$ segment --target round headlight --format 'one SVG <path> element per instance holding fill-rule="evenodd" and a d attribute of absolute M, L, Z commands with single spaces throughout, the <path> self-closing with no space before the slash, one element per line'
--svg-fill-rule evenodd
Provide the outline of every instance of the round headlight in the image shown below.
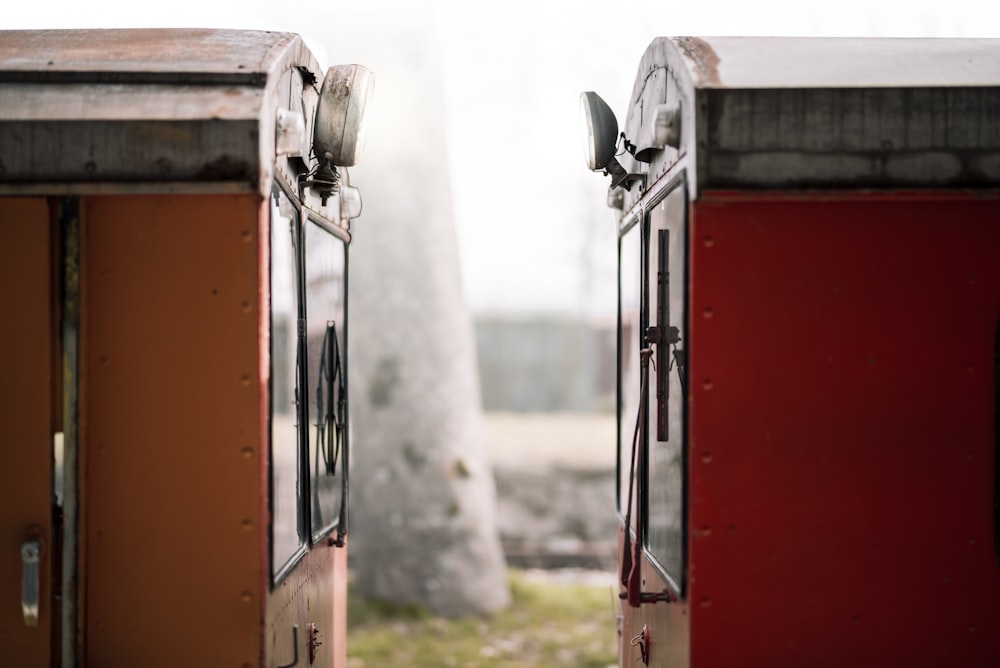
<path fill-rule="evenodd" d="M 329 68 L 323 82 L 317 107 L 313 135 L 313 149 L 317 158 L 321 158 L 327 154 L 331 155 L 331 163 L 336 166 L 351 166 L 355 165 L 364 146 L 365 136 L 364 114 L 366 105 L 373 89 L 374 77 L 368 69 L 360 65 L 342 65 Z"/>
<path fill-rule="evenodd" d="M 618 138 L 618 125 L 615 115 L 605 101 L 595 92 L 589 91 L 580 94 L 581 108 L 586 134 L 585 154 L 588 168 L 593 171 L 604 170 L 614 157 Z"/>

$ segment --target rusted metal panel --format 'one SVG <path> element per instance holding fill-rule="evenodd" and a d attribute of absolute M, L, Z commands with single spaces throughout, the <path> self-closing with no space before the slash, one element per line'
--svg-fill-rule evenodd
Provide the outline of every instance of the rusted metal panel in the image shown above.
<path fill-rule="evenodd" d="M 298 35 L 268 31 L 170 30 L 76 30 L 0 31 L 0 193 L 39 192 L 114 192 L 116 185 L 127 192 L 139 190 L 179 192 L 187 182 L 193 190 L 246 191 L 269 196 L 274 175 L 275 151 L 275 119 L 278 108 L 297 108 L 290 98 L 294 79 L 319 77 L 321 69 Z"/>
<path fill-rule="evenodd" d="M 180 85 L 154 84 L 63 84 L 58 86 L 47 83 L 3 83 L 4 96 L 0 96 L 0 118 L 5 122 L 56 122 L 159 120 L 189 121 L 203 119 L 230 120 L 255 119 L 265 98 L 263 88 L 246 86 L 224 86 L 215 91 L 204 86 L 184 84 Z"/>
<path fill-rule="evenodd" d="M 1000 87 L 988 88 L 882 88 L 729 90 L 700 91 L 698 174 L 702 187 L 716 186 L 785 187 L 899 187 L 970 187 L 1000 185 Z"/>
<path fill-rule="evenodd" d="M 189 83 L 263 86 L 288 49 L 296 49 L 300 38 L 293 34 L 276 32 L 172 29 L 122 29 L 118 30 L 68 30 L 0 31 L 0 82 L 25 81 L 108 83 Z"/>
<path fill-rule="evenodd" d="M 639 147 L 648 146 L 654 110 L 660 105 L 680 107 L 680 145 L 646 153 L 642 161 L 625 154 L 620 159 L 627 172 L 644 175 L 623 195 L 623 221 L 644 190 L 671 171 L 686 170 L 693 198 L 705 188 L 996 187 L 1000 180 L 1000 39 L 698 38 L 681 37 L 654 39 L 640 61 L 624 129 L 627 139 Z"/>
<path fill-rule="evenodd" d="M 260 168 L 257 140 L 258 124 L 254 119 L 238 121 L 209 120 L 199 121 L 85 121 L 69 122 L 49 121 L 0 123 L 0 178 L 8 183 L 83 182 L 125 183 L 165 181 L 237 182 L 244 191 L 256 191 Z"/>

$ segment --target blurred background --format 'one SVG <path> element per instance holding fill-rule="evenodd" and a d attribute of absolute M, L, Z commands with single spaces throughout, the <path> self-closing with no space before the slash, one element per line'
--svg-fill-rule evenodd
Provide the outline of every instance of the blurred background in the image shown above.
<path fill-rule="evenodd" d="M 667 35 L 1000 37 L 1000 4 L 993 0 L 839 0 L 728 0 L 677 2 L 638 0 L 340 1 L 292 4 L 252 0 L 173 0 L 161 3 L 52 0 L 44 3 L 8 2 L 0 13 L 0 28 L 208 27 L 284 31 L 300 34 L 323 66 L 361 62 L 375 73 L 375 92 L 368 111 L 368 143 L 360 164 L 349 172 L 364 201 L 363 215 L 352 223 L 351 282 L 352 442 L 388 450 L 391 462 L 450 461 L 447 470 L 496 490 L 495 498 L 473 498 L 498 533 L 506 565 L 525 568 L 582 568 L 610 576 L 615 560 L 615 393 L 616 229 L 606 201 L 608 178 L 586 171 L 578 94 L 598 91 L 623 122 L 640 57 L 654 37 Z M 352 564 L 379 562 L 372 544 L 401 533 L 399 528 L 364 535 L 383 518 L 398 521 L 381 496 L 364 496 L 394 466 L 358 451 L 352 498 L 376 514 L 352 525 Z M 599 593 L 593 606 L 600 610 L 597 666 L 609 664 L 614 650 L 614 595 Z M 398 386 L 404 413 L 391 418 L 366 404 L 366 391 L 377 382 Z M 422 517 L 410 524 L 427 527 L 433 504 L 407 502 L 405 495 L 397 505 Z M 473 640 L 477 657 L 501 653 L 478 632 L 458 634 Z M 357 665 L 363 665 L 364 628 L 352 630 Z M 351 617 L 362 625 L 370 614 L 358 608 Z M 518 628 L 540 627 L 537 619 L 525 618 Z M 426 479 L 413 495 L 437 487 Z M 435 393 L 436 380 L 452 389 Z M 444 323 L 436 332 L 425 320 Z M 402 545 L 419 544 L 404 534 Z M 415 352 L 405 346 L 419 339 Z"/>
<path fill-rule="evenodd" d="M 472 326 L 484 443 L 497 477 L 500 528 L 509 561 L 532 560 L 529 544 L 547 536 L 593 565 L 607 564 L 585 543 L 613 539 L 612 495 L 614 458 L 616 239 L 612 215 L 605 205 L 608 179 L 585 170 L 577 96 L 584 90 L 597 90 L 623 120 L 639 57 L 653 38 L 662 35 L 779 35 L 971 37 L 1000 35 L 1000 3 L 987 0 L 842 0 L 835 3 L 806 0 L 721 0 L 698 2 L 575 0 L 431 1 L 379 0 L 290 4 L 255 0 L 174 0 L 165 3 L 53 0 L 45 3 L 9 2 L 0 14 L 1 28 L 225 27 L 285 31 L 300 33 L 323 66 L 352 62 L 364 63 L 377 75 L 366 152 L 350 179 L 361 189 L 365 210 L 354 226 L 354 258 L 379 254 L 378 235 L 392 234 L 393 225 L 422 226 L 429 217 L 439 221 L 436 244 L 453 244 L 456 269 L 457 296 Z M 582 470 L 582 478 L 564 478 L 566 509 L 554 512 L 551 495 L 531 497 L 541 482 L 525 476 L 554 468 Z M 357 374 L 366 375 L 364 354 L 355 343 Z M 565 516 L 557 523 L 546 513 L 576 513 L 569 530 Z"/>

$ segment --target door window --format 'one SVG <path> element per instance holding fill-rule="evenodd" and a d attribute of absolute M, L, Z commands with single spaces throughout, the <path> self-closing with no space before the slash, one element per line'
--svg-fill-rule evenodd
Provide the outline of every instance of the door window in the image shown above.
<path fill-rule="evenodd" d="M 627 507 L 633 456 L 633 440 L 638 412 L 641 384 L 640 357 L 641 337 L 641 226 L 637 224 L 623 235 L 619 244 L 619 314 L 618 318 L 619 362 L 618 440 L 619 444 L 618 467 L 619 510 L 624 515 Z M 633 509 L 639 483 L 633 483 Z"/>
<path fill-rule="evenodd" d="M 298 216 L 282 193 L 276 192 L 271 202 L 271 224 L 270 311 L 271 325 L 270 348 L 271 372 L 270 395 L 271 399 L 270 424 L 272 531 L 271 541 L 272 557 L 272 576 L 277 576 L 303 546 L 300 509 L 299 456 L 299 425 L 297 399 L 298 353 L 297 327 L 298 309 L 298 294 L 295 268 L 298 228 Z"/>
<path fill-rule="evenodd" d="M 346 458 L 346 372 L 343 353 L 346 333 L 345 312 L 345 280 L 346 250 L 344 242 L 310 220 L 305 226 L 305 271 L 307 358 L 306 412 L 309 432 L 310 519 L 313 541 L 318 540 L 337 524 L 340 519 Z"/>
<path fill-rule="evenodd" d="M 686 272 L 685 268 L 686 226 L 686 190 L 681 184 L 649 211 L 649 238 L 647 283 L 649 299 L 650 339 L 655 364 L 651 365 L 648 403 L 648 449 L 646 546 L 649 554 L 679 593 L 683 578 L 685 548 L 684 496 L 686 450 L 684 384 L 684 350 L 686 335 Z"/>

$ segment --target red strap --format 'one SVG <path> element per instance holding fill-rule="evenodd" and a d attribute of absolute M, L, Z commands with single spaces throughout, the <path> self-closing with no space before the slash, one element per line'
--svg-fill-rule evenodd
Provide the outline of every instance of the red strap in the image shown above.
<path fill-rule="evenodd" d="M 648 371 L 649 361 L 652 351 L 648 348 L 640 351 L 641 361 L 641 388 L 639 409 L 633 437 L 629 484 L 622 557 L 621 584 L 625 588 L 626 598 L 631 607 L 639 607 L 641 602 L 641 546 L 643 527 L 643 517 L 641 513 L 641 503 L 636 498 L 636 540 L 632 541 L 630 529 L 633 499 L 634 481 L 637 476 L 642 474 L 642 460 L 639 454 L 639 444 L 645 442 L 646 407 L 648 399 Z"/>

